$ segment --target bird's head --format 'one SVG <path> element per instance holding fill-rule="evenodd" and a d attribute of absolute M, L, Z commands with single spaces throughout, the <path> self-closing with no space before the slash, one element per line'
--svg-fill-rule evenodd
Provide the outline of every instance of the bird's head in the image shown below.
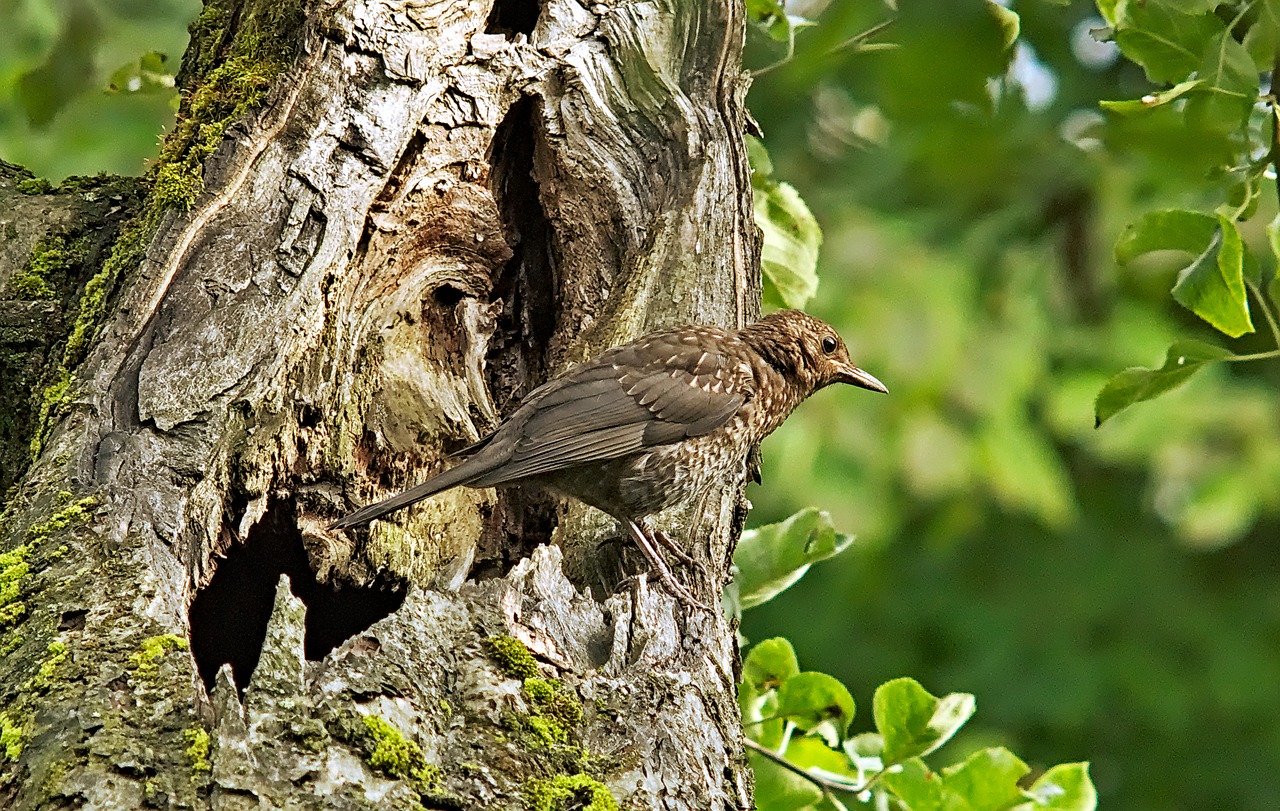
<path fill-rule="evenodd" d="M 845 383 L 887 394 L 887 388 L 873 376 L 852 364 L 843 341 L 834 328 L 819 319 L 797 310 L 785 310 L 772 313 L 740 331 L 741 337 L 773 366 L 809 393 L 834 383 Z"/>

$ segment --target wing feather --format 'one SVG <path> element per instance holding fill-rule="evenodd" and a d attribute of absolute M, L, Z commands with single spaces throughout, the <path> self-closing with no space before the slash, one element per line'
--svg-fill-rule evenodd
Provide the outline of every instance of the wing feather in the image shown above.
<path fill-rule="evenodd" d="M 493 447 L 501 448 L 506 460 L 469 482 L 476 486 L 487 486 L 591 462 L 613 459 L 710 432 L 729 421 L 754 393 L 750 367 L 728 354 L 707 348 L 706 341 L 691 340 L 688 332 L 671 332 L 652 336 L 647 341 L 614 349 L 535 390 L 494 435 Z"/>

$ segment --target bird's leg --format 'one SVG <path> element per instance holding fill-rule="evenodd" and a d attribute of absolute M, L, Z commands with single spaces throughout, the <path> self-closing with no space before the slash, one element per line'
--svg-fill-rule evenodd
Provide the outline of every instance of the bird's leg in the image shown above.
<path fill-rule="evenodd" d="M 628 519 L 626 523 L 632 538 L 650 563 L 652 568 L 670 592 L 685 604 L 694 606 L 709 611 L 713 610 L 709 606 L 696 599 L 686 588 L 677 581 L 650 534 L 633 520 Z"/>
<path fill-rule="evenodd" d="M 692 568 L 696 568 L 696 564 L 693 558 L 689 555 L 664 531 L 659 529 L 652 532 L 652 536 L 655 541 L 669 552 L 673 554 L 681 563 Z"/>

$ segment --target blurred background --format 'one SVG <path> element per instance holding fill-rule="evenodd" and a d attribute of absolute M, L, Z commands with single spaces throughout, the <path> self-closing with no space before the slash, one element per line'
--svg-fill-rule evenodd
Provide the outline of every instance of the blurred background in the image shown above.
<path fill-rule="evenodd" d="M 1004 743 L 1033 765 L 1090 759 L 1103 809 L 1275 809 L 1280 793 L 1280 363 L 1216 364 L 1170 395 L 1132 408 L 1094 430 L 1092 400 L 1106 379 L 1129 365 L 1157 366 L 1174 338 L 1220 339 L 1168 296 L 1179 263 L 1156 259 L 1119 270 L 1111 250 L 1122 229 L 1145 211 L 1177 205 L 1210 210 L 1221 201 L 1203 179 L 1222 153 L 1175 115 L 1116 118 L 1099 111 L 1098 100 L 1136 98 L 1152 90 L 1141 70 L 1089 32 L 1104 25 L 1089 2 L 1018 1 L 1022 33 L 1009 70 L 989 81 L 990 27 L 942 0 L 903 1 L 895 27 L 866 42 L 901 42 L 894 51 L 845 44 L 895 14 L 880 0 L 811 0 L 786 6 L 819 24 L 799 31 L 793 58 L 753 32 L 748 63 L 759 70 L 748 99 L 779 177 L 797 187 L 824 229 L 819 292 L 808 308 L 839 327 L 857 362 L 888 384 L 890 396 L 831 389 L 810 400 L 764 447 L 764 486 L 751 489 L 753 524 L 772 522 L 811 504 L 830 511 L 839 530 L 859 536 L 849 553 L 818 566 L 789 593 L 744 615 L 745 637 L 790 636 L 804 668 L 829 672 L 848 684 L 863 708 L 854 728 L 870 728 L 870 696 L 878 683 L 909 674 L 935 693 L 975 693 L 979 712 L 941 756 L 957 759 L 976 747 Z M 199 3 L 189 0 L 0 0 L 0 157 L 57 182 L 68 174 L 142 173 L 176 107 L 172 79 Z M 1270 188 L 1246 235 L 1268 257 L 1262 226 L 1276 211 Z M 1229 344 L 1238 353 L 1272 348 L 1261 333 Z"/>

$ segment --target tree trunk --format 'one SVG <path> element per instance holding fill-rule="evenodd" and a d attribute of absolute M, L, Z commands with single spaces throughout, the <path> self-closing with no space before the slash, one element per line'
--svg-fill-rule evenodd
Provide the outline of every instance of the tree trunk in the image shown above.
<path fill-rule="evenodd" d="M 614 522 L 581 506 L 518 490 L 453 490 L 364 532 L 329 532 L 334 516 L 440 471 L 450 453 L 483 436 L 526 393 L 558 370 L 636 335 L 683 321 L 739 325 L 757 316 L 758 256 L 743 138 L 742 8 L 717 2 L 444 2 L 208 0 L 179 75 L 184 109 L 148 179 L 75 181 L 46 194 L 22 171 L 0 164 L 0 203 L 15 219 L 0 223 L 1 486 L 11 485 L 0 537 L 0 808 L 612 808 L 747 808 L 751 802 L 735 696 L 737 657 L 734 627 L 721 615 L 686 608 L 644 579 L 628 581 Z M 693 581 L 702 599 L 717 600 L 742 518 L 742 480 L 666 524 L 690 543 L 713 582 Z"/>

